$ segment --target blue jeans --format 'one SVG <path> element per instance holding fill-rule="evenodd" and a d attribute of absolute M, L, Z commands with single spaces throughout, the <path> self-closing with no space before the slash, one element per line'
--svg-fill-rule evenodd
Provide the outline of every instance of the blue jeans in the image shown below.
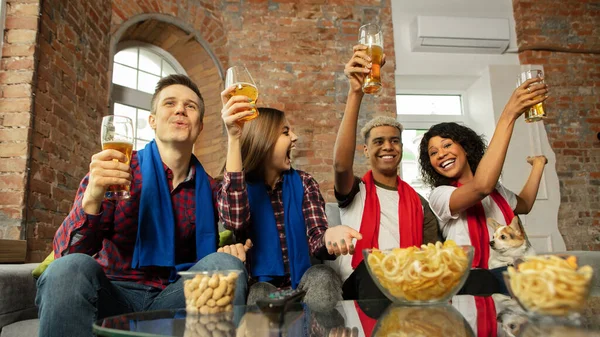
<path fill-rule="evenodd" d="M 92 323 L 101 318 L 128 313 L 153 310 L 186 308 L 183 292 L 183 280 L 179 279 L 162 290 L 157 288 L 127 281 L 112 281 L 108 279 L 100 265 L 89 255 L 76 253 L 64 256 L 52 262 L 37 282 L 36 304 L 39 309 L 40 327 L 39 336 L 93 336 Z M 244 305 L 247 291 L 247 273 L 240 259 L 224 253 L 212 253 L 195 264 L 190 270 L 216 270 L 239 269 L 243 271 L 238 278 L 234 299 L 234 305 Z"/>

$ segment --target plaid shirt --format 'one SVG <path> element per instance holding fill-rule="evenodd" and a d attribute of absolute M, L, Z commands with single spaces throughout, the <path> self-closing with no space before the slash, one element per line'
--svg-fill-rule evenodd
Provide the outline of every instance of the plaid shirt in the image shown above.
<path fill-rule="evenodd" d="M 251 215 L 244 175 L 242 172 L 225 172 L 221 192 L 218 196 L 218 205 L 220 218 L 226 228 L 235 231 L 237 235 L 245 236 L 251 226 Z M 302 207 L 307 232 L 309 251 L 311 255 L 321 259 L 334 260 L 336 255 L 328 255 L 324 242 L 324 234 L 328 227 L 325 209 L 325 202 L 319 190 L 318 184 L 312 176 L 305 172 L 297 170 L 302 180 L 304 188 L 304 199 Z M 285 271 L 286 275 L 279 285 L 281 288 L 291 285 L 290 277 L 289 262 L 284 224 L 283 191 L 283 182 L 280 178 L 275 184 L 274 189 L 267 188 L 274 214 L 281 245 Z"/>
<path fill-rule="evenodd" d="M 86 214 L 82 207 L 82 199 L 89 180 L 89 174 L 84 177 L 78 189 L 72 209 L 57 231 L 54 238 L 54 254 L 56 258 L 72 253 L 81 253 L 92 255 L 101 266 L 109 279 L 117 281 L 130 281 L 163 289 L 169 284 L 170 269 L 162 267 L 146 267 L 142 269 L 132 269 L 132 260 L 138 229 L 138 216 L 142 182 L 141 168 L 138 161 L 137 152 L 134 152 L 130 163 L 132 178 L 130 190 L 131 199 L 118 201 L 103 200 L 99 215 Z M 163 164 L 167 176 L 175 218 L 175 248 L 176 264 L 196 261 L 195 224 L 195 168 L 191 166 L 188 177 L 173 190 L 173 171 Z M 220 186 L 210 177 L 209 178 L 213 192 L 213 200 L 216 201 L 218 192 Z"/>

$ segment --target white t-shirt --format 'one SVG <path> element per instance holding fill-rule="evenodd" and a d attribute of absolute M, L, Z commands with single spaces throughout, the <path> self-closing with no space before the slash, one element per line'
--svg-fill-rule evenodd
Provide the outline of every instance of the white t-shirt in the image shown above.
<path fill-rule="evenodd" d="M 438 217 L 441 234 L 444 239 L 452 239 L 459 245 L 471 245 L 468 227 L 467 212 L 462 212 L 453 216 L 449 209 L 450 196 L 456 188 L 452 186 L 439 186 L 432 191 L 429 198 L 429 203 L 432 210 Z M 492 218 L 502 225 L 506 225 L 506 222 L 500 209 L 491 197 L 487 196 L 481 202 L 487 218 Z M 496 190 L 505 198 L 512 210 L 516 209 L 517 202 L 516 195 L 497 182 Z M 488 229 L 490 240 L 493 238 L 494 229 L 488 223 Z"/>
<path fill-rule="evenodd" d="M 400 240 L 398 212 L 399 196 L 397 189 L 390 189 L 376 185 L 376 192 L 379 200 L 381 213 L 380 218 L 380 225 L 378 243 L 380 250 L 382 250 L 400 247 Z M 341 223 L 359 231 L 362 220 L 366 198 L 366 185 L 358 178 L 356 178 L 353 190 L 345 201 L 340 201 L 340 213 Z M 353 271 L 351 263 L 353 255 L 341 255 L 334 261 L 325 262 L 334 269 L 338 274 L 343 282 L 348 278 Z M 424 242 L 435 242 L 437 231 L 433 233 L 426 228 L 435 227 L 436 220 L 425 199 L 421 198 L 422 210 L 424 213 Z M 356 240 L 352 241 L 356 246 Z"/>

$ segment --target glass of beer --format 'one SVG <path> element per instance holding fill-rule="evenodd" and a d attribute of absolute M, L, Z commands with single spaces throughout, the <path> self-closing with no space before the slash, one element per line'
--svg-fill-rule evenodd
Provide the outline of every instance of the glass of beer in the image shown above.
<path fill-rule="evenodd" d="M 103 150 L 111 149 L 116 150 L 126 155 L 127 159 L 126 165 L 130 162 L 133 149 L 134 137 L 133 124 L 131 119 L 127 117 L 110 115 L 103 117 L 101 131 L 101 140 Z M 105 193 L 105 199 L 114 200 L 130 199 L 130 185 L 110 185 Z"/>
<path fill-rule="evenodd" d="M 367 54 L 372 58 L 372 65 L 370 73 L 365 76 L 363 87 L 363 92 L 369 94 L 375 94 L 380 92 L 382 88 L 382 85 L 380 77 L 380 71 L 383 54 L 383 36 L 379 25 L 370 23 L 364 25 L 359 28 L 359 44 L 367 46 Z"/>
<path fill-rule="evenodd" d="M 258 97 L 258 91 L 256 85 L 246 67 L 242 66 L 234 66 L 227 69 L 225 84 L 226 88 L 236 85 L 231 96 L 241 95 L 246 96 L 250 99 L 252 104 L 255 104 Z M 240 121 L 248 121 L 258 117 L 258 109 L 254 108 L 252 110 L 253 114 L 249 116 L 240 119 Z"/>
<path fill-rule="evenodd" d="M 530 123 L 540 121 L 546 117 L 546 114 L 543 106 L 543 102 L 541 102 L 531 107 L 525 112 L 524 117 L 526 123 Z M 517 88 L 523 83 L 528 80 L 534 78 L 542 78 L 544 73 L 540 70 L 535 69 L 533 70 L 528 70 L 523 72 L 518 76 L 517 81 Z M 535 97 L 537 99 L 541 97 Z"/>

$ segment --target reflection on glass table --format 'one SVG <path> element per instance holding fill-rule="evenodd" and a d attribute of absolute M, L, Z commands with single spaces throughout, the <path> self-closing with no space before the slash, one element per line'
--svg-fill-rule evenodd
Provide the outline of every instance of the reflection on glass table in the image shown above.
<path fill-rule="evenodd" d="M 134 336 L 225 337 L 316 336 L 330 337 L 425 336 L 430 337 L 441 336 L 472 337 L 495 336 L 500 337 L 561 336 L 576 337 L 600 336 L 600 320 L 597 313 L 600 308 L 600 297 L 590 297 L 590 306 L 579 319 L 569 323 L 534 319 L 524 313 L 513 299 L 507 296 L 477 297 L 467 295 L 453 296 L 451 303 L 443 305 L 417 306 L 393 305 L 387 300 L 355 301 L 342 301 L 330 312 L 314 312 L 304 305 L 297 305 L 281 315 L 267 315 L 255 307 L 235 307 L 233 313 L 224 313 L 211 315 L 187 316 L 185 310 L 169 310 L 129 314 L 105 318 L 100 320 L 94 324 L 94 332 L 99 336 Z"/>

